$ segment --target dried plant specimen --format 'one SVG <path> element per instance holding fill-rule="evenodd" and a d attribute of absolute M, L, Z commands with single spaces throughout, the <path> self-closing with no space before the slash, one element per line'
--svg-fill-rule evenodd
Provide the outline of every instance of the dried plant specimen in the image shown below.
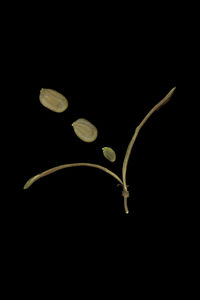
<path fill-rule="evenodd" d="M 152 108 L 142 121 L 136 128 L 134 133 L 128 146 L 124 159 L 122 169 L 122 179 L 116 174 L 114 173 L 110 170 L 102 166 L 96 164 L 86 163 L 80 163 L 66 164 L 58 166 L 54 168 L 52 168 L 33 177 L 29 179 L 26 183 L 24 187 L 24 189 L 28 189 L 32 184 L 41 178 L 57 171 L 65 168 L 78 167 L 82 166 L 85 167 L 91 167 L 99 169 L 105 172 L 113 177 L 119 182 L 123 189 L 122 191 L 122 195 L 124 199 L 124 205 L 125 213 L 129 213 L 128 205 L 127 204 L 127 200 L 129 196 L 128 185 L 127 187 L 126 176 L 128 163 L 129 159 L 133 146 L 140 131 L 143 126 L 153 113 L 168 102 L 172 96 L 176 88 L 174 86 L 174 88 L 170 90 L 168 94 L 159 102 Z"/>
<path fill-rule="evenodd" d="M 65 111 L 68 107 L 68 100 L 63 95 L 56 91 L 51 89 L 41 89 L 40 94 L 40 101 L 43 106 L 50 110 L 54 112 L 61 113 Z"/>
<path fill-rule="evenodd" d="M 115 162 L 116 160 L 116 154 L 114 150 L 112 148 L 108 147 L 104 147 L 103 149 L 102 147 L 104 157 L 110 161 L 111 162 Z"/>
<path fill-rule="evenodd" d="M 92 123 L 85 119 L 81 118 L 82 119 L 79 119 L 72 124 L 74 131 L 76 134 L 82 141 L 90 143 L 90 142 L 94 142 L 97 138 L 98 134 L 98 130 L 97 129 Z"/>

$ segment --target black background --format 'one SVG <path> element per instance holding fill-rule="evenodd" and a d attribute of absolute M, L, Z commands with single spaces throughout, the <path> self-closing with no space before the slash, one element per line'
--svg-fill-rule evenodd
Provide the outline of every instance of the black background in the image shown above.
<path fill-rule="evenodd" d="M 45 25 L 37 31 L 31 31 L 20 39 L 18 34 L 14 36 L 15 51 L 8 51 L 9 59 L 9 67 L 4 74 L 5 84 L 3 88 L 13 101 L 6 103 L 9 114 L 5 121 L 6 137 L 7 170 L 4 174 L 6 192 L 3 200 L 7 207 L 2 210 L 3 226 L 7 241 L 7 250 L 16 275 L 22 269 L 25 274 L 30 274 L 30 269 L 40 277 L 42 271 L 45 278 L 54 268 L 63 273 L 68 272 L 77 281 L 77 273 L 81 276 L 85 276 L 85 270 L 91 265 L 90 274 L 104 268 L 104 274 L 110 269 L 117 270 L 124 267 L 121 276 L 127 279 L 127 272 L 138 265 L 138 275 L 144 269 L 147 277 L 155 267 L 159 276 L 166 269 L 171 272 L 181 268 L 182 251 L 186 238 L 191 239 L 188 224 L 192 212 L 187 209 L 187 201 L 180 196 L 181 185 L 180 176 L 182 158 L 181 153 L 183 137 L 180 108 L 184 104 L 182 78 L 189 76 L 182 53 L 182 32 L 176 24 L 176 11 L 171 11 L 170 20 L 162 13 L 156 23 L 137 21 L 123 16 L 113 23 L 113 13 L 111 19 L 99 20 L 94 27 L 95 15 L 92 22 L 79 23 L 63 21 L 61 25 L 68 24 L 68 29 L 64 32 L 54 28 L 54 23 Z M 60 171 L 38 181 L 29 189 L 24 191 L 23 186 L 29 178 L 45 170 L 64 163 L 83 162 L 97 163 L 111 169 L 121 177 L 121 170 L 125 152 L 136 127 L 153 106 L 165 96 L 175 85 L 177 88 L 170 102 L 151 117 L 142 129 L 134 146 L 128 166 L 127 178 L 130 194 L 128 201 L 130 215 L 124 214 L 122 191 L 115 179 L 99 170 L 87 168 L 73 168 Z M 39 101 L 40 88 L 52 88 L 66 96 L 69 102 L 69 109 L 61 114 L 53 113 L 42 106 Z M 95 124 L 99 131 L 98 139 L 94 143 L 88 144 L 81 141 L 75 136 L 71 125 L 77 118 L 85 118 Z M 101 147 L 109 146 L 116 150 L 117 160 L 113 165 L 103 157 Z M 75 267 L 70 268 L 72 262 Z"/>
<path fill-rule="evenodd" d="M 118 52 L 113 49 L 97 57 L 89 54 L 68 66 L 59 61 L 56 68 L 51 69 L 51 61 L 47 62 L 48 69 L 44 73 L 45 67 L 41 66 L 27 84 L 22 83 L 26 75 L 21 77 L 21 84 L 17 88 L 17 112 L 16 135 L 12 141 L 14 152 L 13 160 L 16 165 L 12 174 L 14 181 L 14 186 L 17 196 L 11 197 L 9 201 L 12 211 L 14 206 L 15 222 L 24 233 L 28 235 L 32 234 L 43 240 L 44 236 L 54 236 L 61 238 L 67 233 L 74 236 L 76 232 L 89 231 L 93 235 L 94 225 L 97 231 L 111 227 L 115 231 L 119 230 L 122 235 L 127 233 L 130 239 L 136 234 L 153 234 L 155 240 L 165 234 L 179 229 L 182 201 L 178 196 L 179 145 L 181 138 L 179 123 L 177 119 L 178 104 L 180 92 L 176 76 L 176 66 L 170 61 L 165 63 L 158 56 L 159 62 L 154 63 L 154 55 L 144 59 L 139 56 L 132 62 L 128 56 L 121 60 Z M 123 205 L 122 190 L 115 179 L 99 170 L 87 168 L 78 168 L 62 170 L 38 181 L 28 190 L 24 191 L 23 186 L 29 178 L 47 169 L 64 163 L 83 162 L 97 163 L 106 167 L 117 173 L 121 177 L 122 164 L 127 147 L 136 127 L 152 107 L 166 95 L 173 86 L 177 86 L 176 92 L 170 102 L 151 117 L 142 129 L 137 139 L 128 165 L 127 178 L 130 194 L 128 202 L 130 214 L 125 215 Z M 69 102 L 69 107 L 67 111 L 61 114 L 53 113 L 42 106 L 39 101 L 40 88 L 53 88 L 66 96 Z M 96 125 L 99 131 L 98 139 L 94 143 L 88 144 L 81 141 L 75 136 L 71 125 L 77 118 L 86 118 Z M 117 156 L 117 161 L 112 164 L 103 157 L 101 147 L 110 146 L 115 149 Z M 66 70 L 59 74 L 59 66 Z"/>
<path fill-rule="evenodd" d="M 128 167 L 127 181 L 130 186 L 130 197 L 129 201 L 130 211 L 130 216 L 124 215 L 121 188 L 116 186 L 118 182 L 113 178 L 97 169 L 79 168 L 64 170 L 42 179 L 25 192 L 21 190 L 27 179 L 34 175 L 47 169 L 64 163 L 81 162 L 88 162 L 100 164 L 112 170 L 121 176 L 121 170 L 124 157 L 127 147 L 136 127 L 148 112 L 176 83 L 173 67 L 167 78 L 161 79 L 150 72 L 146 74 L 135 74 L 136 78 L 127 71 L 125 66 L 120 66 L 106 60 L 105 64 L 98 62 L 96 66 L 87 65 L 81 66 L 81 72 L 71 76 L 67 74 L 61 84 L 53 79 L 49 79 L 45 76 L 37 81 L 37 87 L 22 87 L 20 100 L 21 110 L 18 133 L 18 143 L 15 150 L 17 154 L 19 166 L 16 170 L 16 186 L 24 202 L 21 208 L 29 211 L 31 217 L 38 217 L 40 222 L 48 221 L 52 218 L 62 221 L 82 218 L 105 217 L 111 218 L 115 217 L 131 222 L 137 218 L 154 223 L 162 221 L 175 213 L 172 207 L 176 202 L 173 195 L 176 194 L 177 144 L 180 137 L 176 121 L 177 100 L 179 91 L 178 87 L 171 101 L 152 116 L 141 131 L 133 150 Z M 40 105 L 39 98 L 39 92 L 42 87 L 55 89 L 63 94 L 68 98 L 69 104 L 68 110 L 62 114 L 53 113 Z M 86 118 L 96 125 L 99 131 L 99 137 L 94 143 L 88 144 L 81 141 L 75 136 L 71 124 L 80 117 Z M 103 158 L 101 147 L 110 146 L 116 150 L 118 160 L 113 164 Z"/>

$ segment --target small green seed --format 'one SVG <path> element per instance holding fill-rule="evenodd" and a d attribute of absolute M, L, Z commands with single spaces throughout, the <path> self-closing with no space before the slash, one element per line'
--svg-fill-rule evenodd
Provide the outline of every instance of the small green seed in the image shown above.
<path fill-rule="evenodd" d="M 40 101 L 43 106 L 50 110 L 54 112 L 61 113 L 65 111 L 68 107 L 68 100 L 63 95 L 56 91 L 51 89 L 41 89 L 40 94 Z"/>
<path fill-rule="evenodd" d="M 103 149 L 102 147 L 103 153 L 103 154 L 105 157 L 107 159 L 112 162 L 115 162 L 116 160 L 116 154 L 114 150 L 112 148 L 108 147 L 104 147 Z"/>
<path fill-rule="evenodd" d="M 98 135 L 98 131 L 96 127 L 91 123 L 85 119 L 81 118 L 82 119 L 79 119 L 72 124 L 75 133 L 82 141 L 90 143 L 95 141 Z"/>

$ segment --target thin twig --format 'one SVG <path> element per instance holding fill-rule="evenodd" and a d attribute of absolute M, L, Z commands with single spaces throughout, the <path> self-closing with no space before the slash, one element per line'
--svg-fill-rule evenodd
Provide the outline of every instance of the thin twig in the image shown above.
<path fill-rule="evenodd" d="M 127 191 L 126 177 L 127 167 L 129 159 L 132 149 L 140 130 L 153 113 L 158 110 L 161 106 L 165 105 L 170 99 L 174 92 L 176 88 L 175 86 L 173 89 L 171 89 L 169 93 L 159 102 L 152 108 L 135 130 L 134 134 L 128 146 L 124 160 L 122 170 L 122 177 L 124 190 Z M 128 210 L 127 199 L 125 196 L 124 201 L 124 205 L 126 213 L 128 213 Z"/>
<path fill-rule="evenodd" d="M 41 173 L 29 179 L 26 183 L 24 187 L 24 189 L 28 189 L 32 184 L 41 178 L 53 173 L 54 173 L 59 170 L 72 167 L 77 167 L 84 166 L 96 168 L 101 170 L 112 176 L 117 180 L 123 185 L 123 183 L 121 179 L 114 173 L 108 169 L 102 166 L 96 164 L 88 163 L 74 163 L 72 164 L 65 164 L 52 168 Z"/>

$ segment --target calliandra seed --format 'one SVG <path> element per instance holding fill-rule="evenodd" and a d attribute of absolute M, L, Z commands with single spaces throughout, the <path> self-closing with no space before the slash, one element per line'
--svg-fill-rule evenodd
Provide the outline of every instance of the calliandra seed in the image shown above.
<path fill-rule="evenodd" d="M 68 100 L 63 95 L 56 91 L 51 89 L 41 89 L 40 94 L 40 101 L 43 106 L 50 110 L 54 112 L 61 113 L 65 111 L 68 107 Z"/>
<path fill-rule="evenodd" d="M 116 158 L 116 154 L 114 150 L 112 148 L 108 147 L 104 147 L 103 149 L 102 147 L 103 153 L 103 154 L 105 157 L 107 159 L 112 162 L 115 162 Z"/>
<path fill-rule="evenodd" d="M 98 135 L 98 131 L 96 127 L 91 123 L 87 120 L 82 118 L 80 119 L 79 119 L 72 124 L 75 133 L 82 141 L 90 143 L 95 141 Z"/>

